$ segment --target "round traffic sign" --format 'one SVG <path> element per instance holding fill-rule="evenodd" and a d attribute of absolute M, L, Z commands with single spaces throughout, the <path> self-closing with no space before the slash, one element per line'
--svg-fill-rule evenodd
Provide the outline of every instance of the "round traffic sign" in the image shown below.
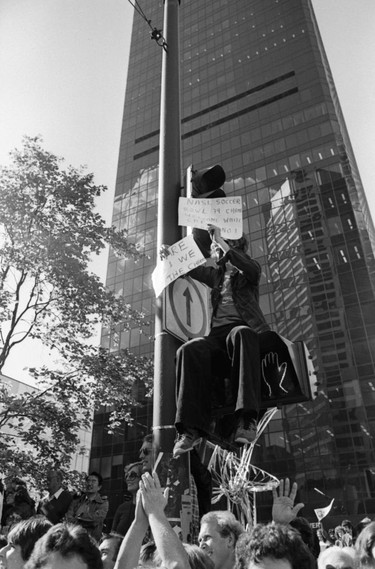
<path fill-rule="evenodd" d="M 168 286 L 165 320 L 166 328 L 172 333 L 185 340 L 191 338 L 203 336 L 208 333 L 209 313 L 209 307 L 207 287 L 188 277 L 186 278 L 179 278 Z"/>

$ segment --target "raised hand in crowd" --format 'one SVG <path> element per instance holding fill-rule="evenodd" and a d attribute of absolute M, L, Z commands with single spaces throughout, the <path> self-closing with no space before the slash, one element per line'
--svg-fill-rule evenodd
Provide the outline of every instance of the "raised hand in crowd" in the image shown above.
<path fill-rule="evenodd" d="M 139 558 L 143 540 L 148 528 L 148 520 L 143 508 L 140 490 L 138 490 L 136 497 L 136 506 L 134 519 L 121 544 L 114 569 L 132 569 L 138 566 L 139 562 Z"/>
<path fill-rule="evenodd" d="M 290 482 L 288 478 L 284 479 L 281 479 L 278 489 L 274 488 L 272 492 L 273 494 L 272 519 L 275 523 L 288 524 L 296 518 L 300 510 L 304 507 L 303 503 L 294 504 L 298 488 L 298 486 L 295 481 L 290 489 Z"/>
<path fill-rule="evenodd" d="M 140 485 L 140 491 L 142 498 L 142 503 L 145 514 L 147 515 L 152 534 L 159 554 L 162 561 L 162 566 L 166 568 L 177 569 L 190 569 L 188 556 L 179 538 L 173 529 L 168 520 L 164 511 L 167 504 L 167 490 L 163 492 L 157 474 L 144 473 Z"/>
<path fill-rule="evenodd" d="M 143 539 L 149 524 L 157 550 L 162 562 L 162 566 L 167 569 L 190 569 L 188 556 L 179 538 L 171 526 L 164 512 L 167 502 L 167 493 L 162 491 L 157 473 L 152 475 L 146 471 L 142 478 L 137 496 L 135 518 L 121 545 L 114 569 L 132 569 L 137 566 Z"/>

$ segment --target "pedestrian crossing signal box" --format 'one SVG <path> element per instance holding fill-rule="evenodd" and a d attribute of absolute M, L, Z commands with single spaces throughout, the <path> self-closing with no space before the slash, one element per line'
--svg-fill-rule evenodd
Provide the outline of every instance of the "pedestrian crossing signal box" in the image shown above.
<path fill-rule="evenodd" d="M 312 357 L 303 341 L 298 341 L 292 342 L 274 333 L 275 338 L 271 345 L 262 352 L 261 357 L 261 408 L 268 408 L 274 406 L 278 407 L 290 404 L 313 400 L 317 395 L 317 378 L 313 363 Z"/>
<path fill-rule="evenodd" d="M 263 346 L 263 350 L 260 355 L 261 409 L 284 406 L 314 400 L 317 395 L 317 380 L 312 357 L 303 341 L 292 342 L 272 331 L 267 342 Z M 216 391 L 213 401 L 213 415 L 218 416 L 234 413 L 236 394 L 231 394 L 228 376 L 228 365 L 226 373 L 222 374 L 222 379 L 215 373 L 216 379 L 215 383 Z M 224 361 L 220 361 L 216 358 L 217 369 L 223 370 L 225 366 Z"/>

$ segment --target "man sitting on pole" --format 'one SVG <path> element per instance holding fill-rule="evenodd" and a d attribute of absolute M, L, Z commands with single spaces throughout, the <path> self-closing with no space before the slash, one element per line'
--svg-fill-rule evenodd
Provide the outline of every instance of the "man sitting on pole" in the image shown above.
<path fill-rule="evenodd" d="M 240 444 L 249 444 L 255 440 L 261 393 L 260 362 L 260 350 L 263 339 L 269 336 L 269 327 L 259 305 L 259 283 L 261 275 L 261 268 L 258 262 L 250 258 L 246 253 L 248 245 L 245 237 L 235 240 L 224 240 L 218 227 L 209 224 L 208 229 L 212 242 L 212 249 L 217 258 L 217 266 L 202 266 L 192 270 L 188 275 L 212 288 L 211 294 L 213 313 L 210 333 L 206 337 L 193 339 L 187 342 L 178 349 L 176 356 L 177 388 L 177 409 L 175 423 L 178 435 L 173 451 L 175 457 L 191 450 L 210 430 L 212 397 L 215 389 L 213 366 L 225 358 L 230 367 L 230 390 L 234 394 L 236 427 L 234 441 Z"/>

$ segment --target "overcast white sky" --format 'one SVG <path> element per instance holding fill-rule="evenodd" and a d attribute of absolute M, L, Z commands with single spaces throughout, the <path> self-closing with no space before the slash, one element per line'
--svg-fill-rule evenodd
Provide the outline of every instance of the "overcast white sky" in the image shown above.
<path fill-rule="evenodd" d="M 87 165 L 88 171 L 95 173 L 95 183 L 107 185 L 109 189 L 100 203 L 100 211 L 110 223 L 121 128 L 133 8 L 127 0 L 0 0 L 0 163 L 5 164 L 10 150 L 20 145 L 23 135 L 43 135 L 45 149 L 65 158 L 66 163 L 74 166 Z M 375 0 L 312 0 L 316 14 L 372 214 L 375 220 L 375 193 L 372 168 L 375 163 Z M 19 379 L 27 380 L 18 356 L 17 364 L 3 371 Z M 147 13 L 147 1 L 137 0 Z M 102 262 L 100 274 L 105 276 L 105 262 Z M 162 22 L 151 22 L 158 27 L 162 27 Z M 150 32 L 145 22 L 145 35 Z"/>

